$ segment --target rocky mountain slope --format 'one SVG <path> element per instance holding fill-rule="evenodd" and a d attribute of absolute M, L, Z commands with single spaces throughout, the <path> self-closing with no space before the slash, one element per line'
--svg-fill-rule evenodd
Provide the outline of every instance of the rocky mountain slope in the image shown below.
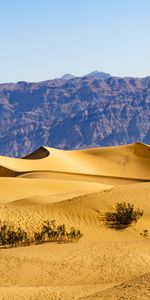
<path fill-rule="evenodd" d="M 142 78 L 128 78 L 111 77 L 107 74 L 101 78 L 95 71 L 92 76 L 77 77 L 68 79 L 64 78 L 35 83 L 20 82 L 16 83 L 0 84 L 0 154 L 11 156 L 22 156 L 32 151 L 42 145 L 64 149 L 73 149 L 100 145 L 105 146 L 129 143 L 138 141 L 150 144 L 150 77 Z"/>

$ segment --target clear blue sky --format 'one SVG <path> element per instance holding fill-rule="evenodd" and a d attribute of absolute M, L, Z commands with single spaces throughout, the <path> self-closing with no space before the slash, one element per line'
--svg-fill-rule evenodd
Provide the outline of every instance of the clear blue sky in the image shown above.
<path fill-rule="evenodd" d="M 142 77 L 150 75 L 150 0 L 0 0 L 0 82 L 14 82 L 22 80 L 31 81 L 39 81 L 59 77 L 66 73 L 72 73 L 78 76 L 97 70 L 108 72 L 116 76 L 133 76 Z"/>

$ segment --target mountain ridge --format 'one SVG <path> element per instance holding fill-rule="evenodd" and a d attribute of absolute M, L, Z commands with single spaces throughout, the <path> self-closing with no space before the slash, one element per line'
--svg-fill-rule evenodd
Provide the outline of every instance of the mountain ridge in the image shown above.
<path fill-rule="evenodd" d="M 1 114 L 0 127 L 0 154 L 4 155 L 20 157 L 38 148 L 42 145 L 48 145 L 51 147 L 63 149 L 73 149 L 133 143 L 137 141 L 150 144 L 150 76 L 143 78 L 123 77 L 111 77 L 103 79 L 83 76 L 84 77 L 77 77 L 67 80 L 61 78 L 57 79 L 44 81 L 37 83 L 30 83 L 22 81 L 16 83 L 0 84 L 0 110 Z"/>

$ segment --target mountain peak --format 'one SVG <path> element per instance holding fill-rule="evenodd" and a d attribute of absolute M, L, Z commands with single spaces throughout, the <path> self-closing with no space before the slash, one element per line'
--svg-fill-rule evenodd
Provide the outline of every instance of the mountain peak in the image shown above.
<path fill-rule="evenodd" d="M 86 74 L 84 75 L 79 77 L 93 78 L 98 79 L 106 79 L 112 76 L 108 73 L 102 72 L 101 72 L 97 70 L 93 71 L 88 74 Z M 76 76 L 68 73 L 64 75 L 61 77 L 61 79 L 68 80 L 78 77 Z"/>
<path fill-rule="evenodd" d="M 92 78 L 93 77 L 99 79 L 106 79 L 112 76 L 108 73 L 102 72 L 95 70 L 97 71 L 94 71 L 86 75 L 87 78 Z"/>
<path fill-rule="evenodd" d="M 77 77 L 72 74 L 68 74 L 70 73 L 64 75 L 60 78 L 62 79 L 69 80 L 74 78 Z"/>

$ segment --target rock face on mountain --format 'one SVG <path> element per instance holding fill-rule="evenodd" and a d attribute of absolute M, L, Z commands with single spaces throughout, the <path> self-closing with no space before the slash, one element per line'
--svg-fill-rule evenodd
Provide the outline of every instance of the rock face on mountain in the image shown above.
<path fill-rule="evenodd" d="M 126 78 L 110 77 L 103 79 L 92 76 L 85 76 L 73 78 L 67 80 L 63 78 L 36 83 L 19 82 L 15 84 L 0 84 L 0 111 L 1 115 L 0 122 L 0 154 L 11 156 L 22 156 L 34 150 L 42 145 L 64 149 L 73 149 L 86 147 L 116 145 L 138 141 L 150 144 L 150 77 L 142 78 Z"/>

